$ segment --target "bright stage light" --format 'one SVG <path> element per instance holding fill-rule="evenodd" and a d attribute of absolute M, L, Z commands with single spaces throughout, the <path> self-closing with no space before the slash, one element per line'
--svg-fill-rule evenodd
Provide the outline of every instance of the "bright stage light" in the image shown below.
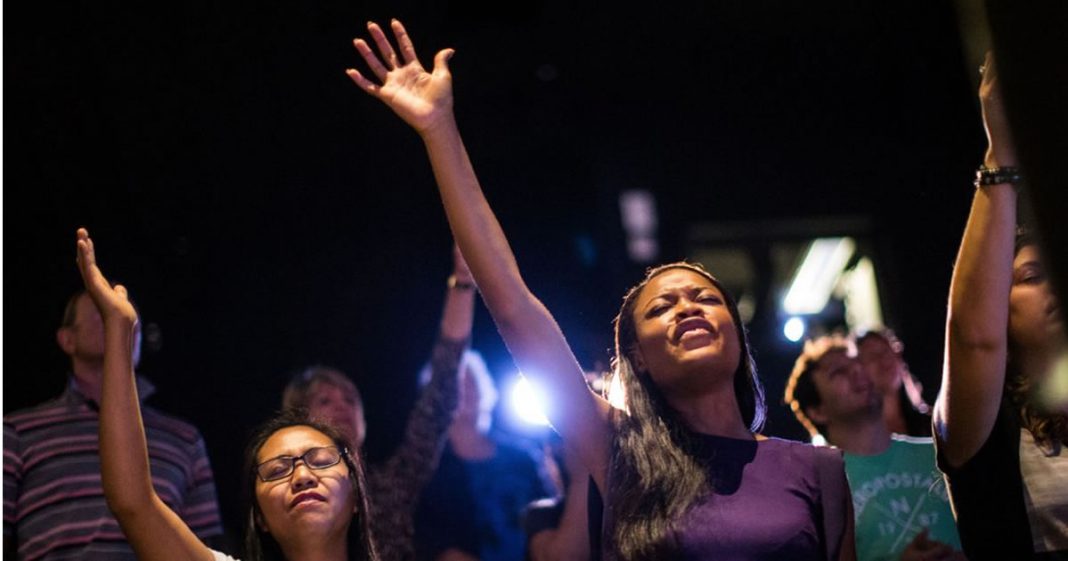
<path fill-rule="evenodd" d="M 512 410 L 520 420 L 526 423 L 535 425 L 546 426 L 550 424 L 544 413 L 547 402 L 542 391 L 520 374 L 514 384 L 510 393 Z"/>
<path fill-rule="evenodd" d="M 785 313 L 792 315 L 817 314 L 823 311 L 842 272 L 854 252 L 856 244 L 853 239 L 846 237 L 839 238 L 820 238 L 812 241 L 783 301 L 782 308 Z"/>
<path fill-rule="evenodd" d="M 791 317 L 785 322 L 783 330 L 785 337 L 792 342 L 799 342 L 805 333 L 805 323 L 800 317 Z"/>

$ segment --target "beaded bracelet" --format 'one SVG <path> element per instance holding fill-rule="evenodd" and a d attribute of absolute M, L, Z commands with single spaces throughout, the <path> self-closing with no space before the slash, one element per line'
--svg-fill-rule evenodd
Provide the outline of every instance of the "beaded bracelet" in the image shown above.
<path fill-rule="evenodd" d="M 976 173 L 976 178 L 974 182 L 975 187 L 1003 184 L 1009 184 L 1016 185 L 1022 182 L 1022 176 L 1018 168 L 1014 167 L 1008 167 L 988 168 L 984 166 L 979 168 Z"/>

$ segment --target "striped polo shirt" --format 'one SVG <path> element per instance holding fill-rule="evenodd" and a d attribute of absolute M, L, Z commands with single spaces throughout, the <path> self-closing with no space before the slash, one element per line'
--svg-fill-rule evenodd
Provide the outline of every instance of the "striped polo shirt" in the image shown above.
<path fill-rule="evenodd" d="M 34 407 L 7 414 L 4 418 L 4 512 L 3 529 L 5 541 L 13 540 L 19 560 L 135 560 L 118 524 L 107 507 L 101 483 L 98 447 L 99 416 L 97 404 L 82 395 L 72 376 L 65 392 L 57 398 Z M 143 405 L 142 414 L 146 433 L 153 485 L 160 498 L 202 538 L 221 535 L 222 530 L 212 472 L 203 440 L 196 427 Z M 152 391 L 151 384 L 138 378 L 138 390 L 143 399 Z"/>

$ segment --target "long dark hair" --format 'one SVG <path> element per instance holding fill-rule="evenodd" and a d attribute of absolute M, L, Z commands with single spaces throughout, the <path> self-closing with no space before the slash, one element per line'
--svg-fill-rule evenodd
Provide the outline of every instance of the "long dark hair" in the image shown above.
<path fill-rule="evenodd" d="M 1020 424 L 1031 433 L 1036 443 L 1049 455 L 1057 455 L 1063 446 L 1068 446 L 1068 414 L 1050 410 L 1035 398 L 1035 386 L 1032 380 L 1020 371 L 1012 359 L 1013 355 L 1020 352 L 1009 337 L 1009 356 L 1006 366 L 1004 390 L 1010 402 L 1016 410 Z M 1027 228 L 1022 227 L 1018 229 L 1015 242 L 1014 255 L 1018 254 L 1025 246 L 1038 246 L 1037 241 Z"/>
<path fill-rule="evenodd" d="M 608 494 L 614 528 L 608 528 L 608 543 L 613 543 L 620 558 L 633 561 L 657 558 L 656 545 L 666 536 L 672 522 L 708 488 L 706 473 L 691 451 L 690 432 L 681 418 L 669 405 L 647 372 L 634 370 L 632 356 L 638 344 L 634 313 L 638 295 L 651 279 L 668 270 L 683 269 L 696 273 L 710 281 L 722 294 L 735 326 L 740 348 L 740 359 L 733 378 L 735 396 L 745 424 L 754 432 L 759 431 L 764 422 L 766 410 L 763 391 L 736 303 L 719 281 L 700 265 L 683 262 L 676 262 L 650 269 L 643 280 L 627 292 L 615 324 L 615 374 L 622 382 L 629 414 L 616 413 L 614 419 L 617 435 L 613 445 Z"/>
<path fill-rule="evenodd" d="M 286 561 L 280 545 L 260 524 L 262 514 L 255 495 L 257 458 L 260 450 L 269 437 L 280 430 L 296 426 L 305 426 L 322 433 L 332 440 L 343 451 L 342 458 L 348 468 L 350 480 L 352 484 L 357 511 L 348 527 L 348 558 L 357 561 L 379 561 L 371 534 L 369 510 L 362 460 L 359 453 L 340 431 L 331 426 L 309 418 L 305 409 L 293 409 L 286 410 L 259 426 L 253 433 L 245 452 L 244 469 L 244 499 L 247 505 L 247 516 L 244 541 L 245 561 Z"/>

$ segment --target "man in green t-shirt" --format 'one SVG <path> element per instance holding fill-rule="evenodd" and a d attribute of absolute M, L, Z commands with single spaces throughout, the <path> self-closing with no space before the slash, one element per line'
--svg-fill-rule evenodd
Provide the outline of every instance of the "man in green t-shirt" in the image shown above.
<path fill-rule="evenodd" d="M 964 559 L 944 482 L 935 465 L 935 452 L 931 438 L 908 437 L 890 433 L 881 414 L 882 400 L 859 360 L 851 341 L 841 337 L 823 337 L 806 343 L 787 384 L 785 400 L 815 440 L 822 439 L 844 451 L 846 470 L 853 496 L 858 561 Z"/>

